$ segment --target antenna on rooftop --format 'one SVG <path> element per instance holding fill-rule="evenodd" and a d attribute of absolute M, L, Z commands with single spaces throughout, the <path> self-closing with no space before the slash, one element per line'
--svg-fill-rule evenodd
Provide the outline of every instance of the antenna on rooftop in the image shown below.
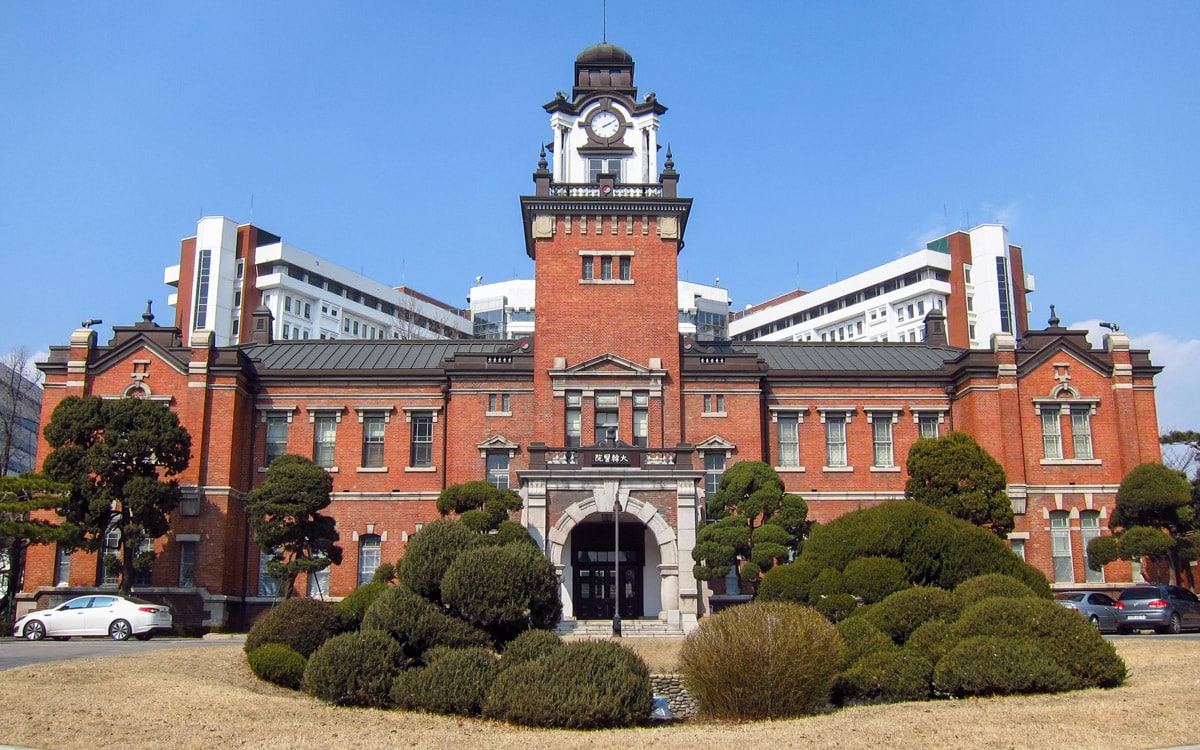
<path fill-rule="evenodd" d="M 602 0 L 602 42 L 606 42 L 606 0 Z"/>

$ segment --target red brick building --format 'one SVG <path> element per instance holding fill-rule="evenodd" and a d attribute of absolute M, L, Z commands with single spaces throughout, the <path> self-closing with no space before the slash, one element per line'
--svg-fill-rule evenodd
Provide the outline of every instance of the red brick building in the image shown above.
<path fill-rule="evenodd" d="M 1160 460 L 1153 378 L 1160 371 L 1121 334 L 1109 335 L 1101 349 L 1051 319 L 1047 329 L 994 338 L 990 350 L 948 346 L 941 311 L 930 313 L 923 343 L 698 343 L 678 336 L 675 282 L 692 200 L 680 196 L 670 150 L 660 171 L 656 133 L 666 108 L 651 94 L 638 101 L 632 58 L 621 48 L 604 43 L 585 50 L 575 62 L 575 88 L 548 103 L 554 146 L 534 171 L 534 194 L 520 198 L 528 253 L 536 262 L 536 335 L 519 341 L 272 341 L 269 310 L 260 309 L 250 318 L 252 344 L 216 347 L 210 331 L 158 326 L 148 312 L 137 325 L 116 328 L 106 346 L 82 328 L 47 361 L 42 423 L 68 394 L 161 399 L 175 410 L 193 437 L 193 462 L 183 478 L 187 499 L 156 546 L 159 555 L 144 594 L 171 597 L 192 621 L 234 626 L 275 598 L 243 514 L 243 497 L 262 482 L 270 458 L 285 452 L 311 456 L 335 477 L 333 505 L 345 561 L 308 584 L 313 595 L 344 596 L 383 562 L 401 558 L 408 537 L 437 515 L 433 501 L 447 485 L 483 478 L 518 490 L 524 499 L 522 521 L 560 572 L 566 619 L 611 618 L 614 557 L 620 557 L 620 615 L 687 631 L 706 609 L 706 588 L 693 578 L 691 555 L 706 493 L 733 461 L 764 460 L 777 468 L 790 491 L 803 495 L 817 520 L 903 496 L 907 450 L 918 437 L 966 430 L 1005 466 L 1017 520 L 1012 546 L 1057 583 L 1130 581 L 1130 566 L 1113 563 L 1100 578 L 1085 569 L 1084 544 L 1107 525 L 1118 483 L 1135 464 Z M 24 598 L 45 600 L 103 582 L 96 556 L 41 547 L 29 551 Z"/>

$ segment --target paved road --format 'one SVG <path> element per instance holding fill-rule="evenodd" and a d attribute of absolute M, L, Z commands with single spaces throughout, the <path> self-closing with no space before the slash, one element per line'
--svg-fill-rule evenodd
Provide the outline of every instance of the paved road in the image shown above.
<path fill-rule="evenodd" d="M 65 642 L 49 640 L 32 642 L 10 637 L 0 637 L 0 671 L 16 667 L 51 661 L 109 656 L 129 655 L 170 648 L 202 646 L 241 645 L 244 641 L 244 636 L 210 636 L 203 638 L 156 637 L 149 641 L 131 640 L 120 642 L 105 638 L 74 638 Z"/>

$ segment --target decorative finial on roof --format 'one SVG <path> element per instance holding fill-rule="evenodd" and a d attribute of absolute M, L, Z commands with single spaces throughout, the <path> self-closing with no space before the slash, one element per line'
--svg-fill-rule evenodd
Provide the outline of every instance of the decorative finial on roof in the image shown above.
<path fill-rule="evenodd" d="M 1056 328 L 1060 326 L 1060 321 L 1056 314 L 1055 309 L 1055 305 L 1050 305 L 1051 315 L 1050 319 L 1048 321 L 1049 327 Z"/>
<path fill-rule="evenodd" d="M 670 145 L 668 142 L 668 147 L 667 151 L 666 160 L 664 164 L 665 169 L 670 170 L 674 169 L 674 164 Z"/>
<path fill-rule="evenodd" d="M 545 170 L 548 165 L 546 158 L 546 153 L 544 144 L 542 145 L 539 152 L 538 169 L 541 170 Z"/>
<path fill-rule="evenodd" d="M 147 307 L 145 312 L 142 316 L 142 320 L 147 323 L 152 323 L 154 319 L 154 316 L 151 311 L 152 304 L 152 300 L 147 300 Z"/>

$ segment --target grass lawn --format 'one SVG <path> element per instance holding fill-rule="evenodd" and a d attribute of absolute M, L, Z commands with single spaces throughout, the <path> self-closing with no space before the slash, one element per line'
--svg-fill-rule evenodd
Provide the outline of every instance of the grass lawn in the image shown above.
<path fill-rule="evenodd" d="M 333 708 L 301 694 L 262 683 L 250 673 L 240 646 L 168 649 L 147 654 L 49 663 L 3 671 L 0 693 L 0 742 L 49 750 L 121 747 L 222 748 L 473 748 L 501 749 L 644 747 L 683 748 L 784 747 L 925 749 L 930 748 L 1158 748 L 1200 742 L 1200 725 L 1193 710 L 1200 691 L 1200 640 L 1148 637 L 1119 639 L 1115 645 L 1131 671 L 1126 686 L 1112 690 L 1090 690 L 1056 695 L 913 703 L 854 708 L 799 720 L 727 725 L 696 720 L 671 726 L 592 732 L 523 729 L 489 722 L 389 711 Z M 643 653 L 655 672 L 672 668 L 679 643 L 626 638 L 625 643 Z"/>

